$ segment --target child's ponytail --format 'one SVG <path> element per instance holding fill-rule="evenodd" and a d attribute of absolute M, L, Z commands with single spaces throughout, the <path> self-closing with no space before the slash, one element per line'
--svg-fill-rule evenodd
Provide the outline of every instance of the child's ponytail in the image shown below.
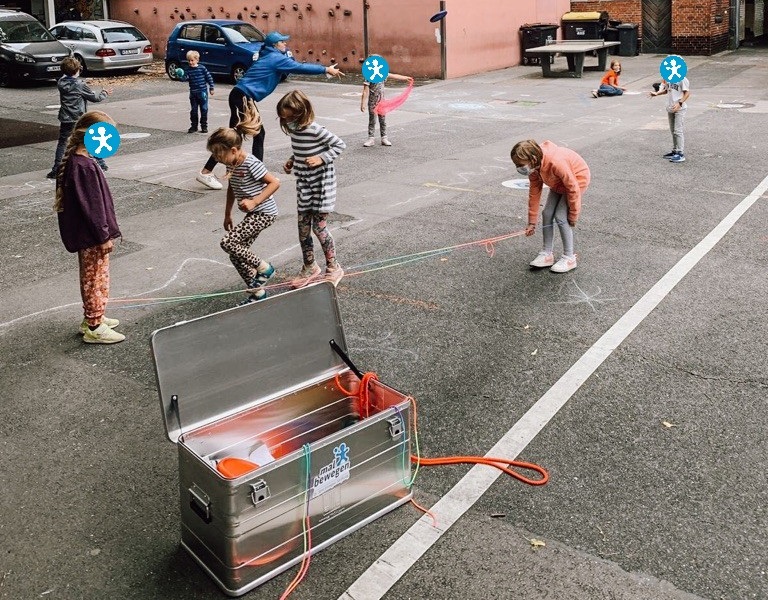
<path fill-rule="evenodd" d="M 252 137 L 258 134 L 262 129 L 260 114 L 254 101 L 245 97 L 243 100 L 243 109 L 239 112 L 240 118 L 234 128 L 222 127 L 215 130 L 209 137 L 207 143 L 207 150 L 212 153 L 215 157 L 224 154 L 233 148 L 241 148 L 246 135 Z"/>

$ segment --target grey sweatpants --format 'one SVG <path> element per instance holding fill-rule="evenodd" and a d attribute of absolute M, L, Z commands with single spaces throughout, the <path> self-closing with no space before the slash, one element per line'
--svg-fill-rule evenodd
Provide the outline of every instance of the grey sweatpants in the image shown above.
<path fill-rule="evenodd" d="M 563 254 L 567 256 L 574 256 L 574 239 L 573 230 L 568 221 L 568 208 L 565 194 L 559 194 L 550 190 L 542 213 L 543 250 L 548 253 L 553 253 L 554 233 L 553 229 L 555 222 L 559 229 L 563 244 Z"/>
<path fill-rule="evenodd" d="M 668 118 L 670 130 L 673 138 L 673 151 L 683 153 L 684 151 L 684 135 L 683 128 L 685 115 L 687 108 L 678 110 L 677 112 L 668 112 Z"/>

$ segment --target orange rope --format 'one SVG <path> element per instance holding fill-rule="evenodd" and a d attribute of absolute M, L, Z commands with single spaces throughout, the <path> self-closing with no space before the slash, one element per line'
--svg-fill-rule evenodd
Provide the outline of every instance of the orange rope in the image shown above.
<path fill-rule="evenodd" d="M 368 372 L 364 374 L 360 384 L 359 391 L 356 393 L 345 389 L 341 384 L 339 380 L 339 374 L 336 375 L 335 382 L 340 391 L 341 391 L 348 396 L 357 396 L 359 405 L 358 408 L 360 415 L 367 419 L 370 415 L 370 399 L 369 384 L 371 380 L 379 380 L 376 374 L 372 372 Z"/>

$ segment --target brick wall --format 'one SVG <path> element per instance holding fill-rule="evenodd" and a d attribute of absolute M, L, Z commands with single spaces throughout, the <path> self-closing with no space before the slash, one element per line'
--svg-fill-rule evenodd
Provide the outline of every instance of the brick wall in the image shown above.
<path fill-rule="evenodd" d="M 619 20 L 625 23 L 634 23 L 638 24 L 638 35 L 642 38 L 642 5 L 641 0 L 571 0 L 571 10 L 577 12 L 606 11 L 610 20 Z"/>
<path fill-rule="evenodd" d="M 729 0 L 671 0 L 672 8 L 672 34 L 673 52 L 682 55 L 709 55 L 728 49 Z M 607 11 L 610 19 L 620 20 L 626 23 L 637 23 L 639 27 L 639 35 L 642 39 L 642 0 L 571 0 L 571 10 L 580 12 L 597 11 Z"/>

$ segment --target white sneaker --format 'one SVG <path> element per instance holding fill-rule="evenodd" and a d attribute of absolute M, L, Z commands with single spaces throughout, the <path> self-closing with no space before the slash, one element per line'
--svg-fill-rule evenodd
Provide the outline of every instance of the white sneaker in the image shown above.
<path fill-rule="evenodd" d="M 124 335 L 111 329 L 102 322 L 94 331 L 87 329 L 83 336 L 84 343 L 101 344 L 112 344 L 121 342 L 125 339 Z"/>
<path fill-rule="evenodd" d="M 564 273 L 574 269 L 577 267 L 577 262 L 575 256 L 568 256 L 564 255 L 549 269 L 553 272 L 558 273 Z"/>
<path fill-rule="evenodd" d="M 104 324 L 112 330 L 120 325 L 120 321 L 116 319 L 112 319 L 104 316 L 102 319 L 101 323 Z M 89 328 L 88 325 L 87 320 L 84 318 L 80 326 L 80 334 L 84 335 Z"/>
<path fill-rule="evenodd" d="M 541 251 L 534 260 L 528 264 L 532 267 L 541 268 L 553 266 L 554 262 L 554 257 L 552 253 L 548 253 L 544 251 Z"/>
<path fill-rule="evenodd" d="M 365 147 L 371 147 L 374 145 L 375 141 L 376 140 L 372 137 L 369 137 L 367 141 L 362 145 Z"/>
<path fill-rule="evenodd" d="M 196 175 L 196 180 L 211 189 L 218 190 L 222 189 L 222 185 L 217 179 L 213 173 L 208 174 L 204 174 L 201 172 Z"/>
<path fill-rule="evenodd" d="M 384 146 L 392 146 L 391 142 L 390 142 L 386 136 L 383 136 L 381 140 L 381 144 Z"/>

